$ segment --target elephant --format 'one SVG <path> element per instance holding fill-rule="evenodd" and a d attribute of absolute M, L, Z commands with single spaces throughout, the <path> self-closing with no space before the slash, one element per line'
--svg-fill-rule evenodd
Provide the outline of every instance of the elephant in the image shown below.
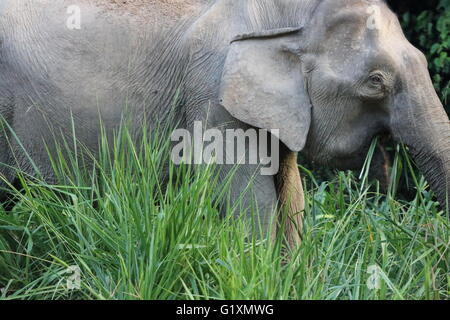
<path fill-rule="evenodd" d="M 318 163 L 346 170 L 361 167 L 374 137 L 390 135 L 394 140 L 405 144 L 443 207 L 449 208 L 450 174 L 450 128 L 449 119 L 432 84 L 425 56 L 406 39 L 397 17 L 383 0 L 187 0 L 155 1 L 131 0 L 124 2 L 101 0 L 1 0 L 0 9 L 0 113 L 11 132 L 5 129 L 0 137 L 0 171 L 4 181 L 15 181 L 15 167 L 33 176 L 37 167 L 46 180 L 52 181 L 54 177 L 48 158 L 55 132 L 68 139 L 73 135 L 93 151 L 98 147 L 101 123 L 112 136 L 125 114 L 137 130 L 145 122 L 152 131 L 158 122 L 193 132 L 196 121 L 206 128 L 218 131 L 262 129 L 271 133 L 266 138 L 258 131 L 258 143 L 272 150 L 279 158 L 279 171 L 270 175 L 260 174 L 262 157 L 255 163 L 217 164 L 221 184 L 233 172 L 229 202 L 240 200 L 241 206 L 235 210 L 236 216 L 248 216 L 255 211 L 260 224 L 257 233 L 266 238 L 283 229 L 290 245 L 298 245 L 301 239 L 302 217 L 304 209 L 304 195 L 297 163 L 297 153 Z M 250 154 L 255 146 L 246 141 L 244 155 Z"/>

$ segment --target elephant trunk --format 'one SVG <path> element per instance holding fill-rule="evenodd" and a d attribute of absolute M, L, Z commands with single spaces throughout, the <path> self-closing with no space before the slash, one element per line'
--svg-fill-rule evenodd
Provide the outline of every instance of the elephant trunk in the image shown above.
<path fill-rule="evenodd" d="M 450 124 L 449 119 L 432 85 L 431 79 L 426 82 L 409 84 L 405 93 L 398 96 L 395 105 L 395 110 L 391 119 L 391 126 L 393 135 L 396 140 L 407 145 L 413 157 L 439 201 L 444 210 L 450 208 Z"/>

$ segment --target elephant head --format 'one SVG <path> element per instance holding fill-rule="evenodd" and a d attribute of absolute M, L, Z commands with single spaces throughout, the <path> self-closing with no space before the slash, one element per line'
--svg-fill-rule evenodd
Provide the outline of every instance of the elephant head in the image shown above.
<path fill-rule="evenodd" d="M 351 169 L 362 164 L 372 139 L 378 135 L 388 134 L 406 145 L 444 207 L 449 205 L 450 181 L 450 126 L 448 117 L 434 89 L 428 70 L 425 56 L 406 39 L 396 16 L 383 1 L 371 0 L 318 0 L 311 16 L 303 25 L 250 33 L 238 36 L 231 43 L 221 82 L 220 103 L 236 118 L 251 125 L 268 129 L 279 129 L 279 139 L 292 151 L 301 152 L 316 162 L 344 169 Z"/>

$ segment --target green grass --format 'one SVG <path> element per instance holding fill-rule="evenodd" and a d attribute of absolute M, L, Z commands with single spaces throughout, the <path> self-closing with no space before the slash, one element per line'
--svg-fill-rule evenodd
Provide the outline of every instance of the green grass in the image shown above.
<path fill-rule="evenodd" d="M 53 157 L 60 183 L 53 185 L 23 176 L 21 192 L 14 190 L 17 204 L 11 212 L 0 210 L 0 298 L 7 299 L 450 299 L 450 231 L 448 218 L 435 204 L 423 178 L 415 177 L 416 199 L 410 203 L 396 200 L 396 182 L 403 163 L 399 153 L 394 160 L 393 182 L 386 197 L 368 187 L 366 170 L 358 178 L 350 173 L 340 172 L 333 181 L 317 183 L 310 172 L 302 168 L 307 195 L 304 241 L 301 247 L 286 254 L 280 238 L 274 242 L 243 238 L 249 222 L 220 217 L 215 205 L 226 193 L 227 186 L 216 186 L 214 175 L 208 167 L 193 172 L 189 167 L 171 167 L 166 189 L 161 183 L 161 176 L 168 164 L 169 145 L 156 137 L 138 147 L 132 144 L 129 136 L 124 132 L 114 145 L 114 153 L 107 152 L 106 143 L 102 146 L 99 159 L 89 175 L 84 174 L 82 162 L 75 157 Z M 81 272 L 80 289 L 69 290 L 66 283 L 73 275 L 69 267 L 77 267 Z M 374 268 L 378 270 L 380 289 L 368 289 L 367 282 Z"/>

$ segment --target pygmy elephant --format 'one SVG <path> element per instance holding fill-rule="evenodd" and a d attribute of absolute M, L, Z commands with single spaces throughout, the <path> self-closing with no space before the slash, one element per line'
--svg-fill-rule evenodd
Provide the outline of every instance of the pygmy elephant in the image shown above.
<path fill-rule="evenodd" d="M 50 182 L 53 174 L 48 158 L 49 145 L 56 133 L 69 137 L 73 134 L 89 148 L 97 148 L 101 122 L 112 135 L 126 112 L 137 129 L 145 118 L 151 131 L 154 123 L 173 121 L 173 126 L 193 131 L 198 121 L 205 128 L 224 133 L 230 130 L 266 129 L 272 133 L 267 137 L 258 136 L 258 146 L 263 144 L 280 158 L 279 170 L 269 175 L 260 173 L 262 157 L 256 163 L 218 164 L 222 180 L 233 170 L 230 200 L 243 199 L 236 214 L 241 214 L 255 204 L 262 232 L 266 232 L 277 211 L 286 207 L 290 217 L 284 220 L 289 243 L 298 243 L 303 205 L 303 191 L 296 161 L 298 151 L 317 162 L 343 169 L 361 167 L 373 137 L 387 134 L 406 145 L 444 208 L 449 206 L 450 176 L 450 122 L 433 87 L 424 55 L 408 42 L 394 13 L 380 0 L 221 0 L 149 1 L 133 0 L 122 2 L 103 0 L 2 0 L 0 6 L 0 113 L 13 132 L 4 129 L 0 138 L 1 175 L 7 182 L 15 179 L 15 166 L 32 175 L 36 165 Z M 248 138 L 245 142 L 244 155 L 253 153 L 255 147 Z M 230 150 L 224 147 L 225 157 L 233 157 Z M 174 109 L 175 117 L 167 116 Z"/>

